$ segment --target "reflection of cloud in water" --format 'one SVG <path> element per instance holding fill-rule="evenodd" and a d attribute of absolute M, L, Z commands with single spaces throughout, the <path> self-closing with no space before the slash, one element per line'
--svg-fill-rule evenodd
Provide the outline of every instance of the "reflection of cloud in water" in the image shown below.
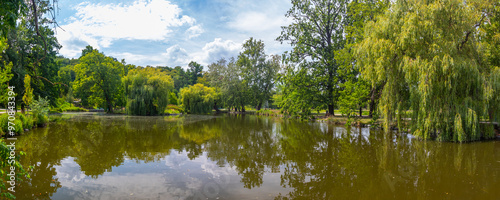
<path fill-rule="evenodd" d="M 203 192 L 207 184 L 216 185 L 221 192 L 229 182 L 229 176 L 237 176 L 237 172 L 232 167 L 219 167 L 217 164 L 206 157 L 206 153 L 192 160 L 187 157 L 188 152 L 182 151 L 181 153 L 172 150 L 169 156 L 165 156 L 160 162 L 142 163 L 137 163 L 132 160 L 127 160 L 120 166 L 116 167 L 110 172 L 105 172 L 96 179 L 86 176 L 72 157 L 64 158 L 59 166 L 55 166 L 58 178 L 61 183 L 62 187 L 54 194 L 53 199 L 133 199 L 137 198 L 142 199 L 190 199 Z"/>
<path fill-rule="evenodd" d="M 59 180 L 63 185 L 72 185 L 77 182 L 83 182 L 86 176 L 80 169 L 80 166 L 75 162 L 73 157 L 68 157 L 60 161 L 61 165 L 57 166 L 55 166 L 56 173 Z"/>
<path fill-rule="evenodd" d="M 172 151 L 171 154 L 165 157 L 165 165 L 173 169 L 184 169 L 185 176 L 191 180 L 199 180 L 199 182 L 215 181 L 219 186 L 224 187 L 229 181 L 229 176 L 238 176 L 238 174 L 234 168 L 226 166 L 220 167 L 214 162 L 208 159 L 205 151 L 201 156 L 200 156 L 190 161 L 187 156 L 188 153 L 184 151 L 179 153 Z M 193 189 L 199 190 L 202 185 L 195 185 L 194 187 L 191 181 L 186 182 L 186 187 Z M 194 168 L 194 170 L 190 170 Z M 198 169 L 195 168 L 202 168 Z"/>
<path fill-rule="evenodd" d="M 173 169 L 178 169 L 187 162 L 189 161 L 188 156 L 187 158 L 187 153 L 185 152 L 178 153 L 174 151 L 171 151 L 170 155 L 166 156 L 165 155 L 164 161 L 165 159 L 165 165 Z"/>

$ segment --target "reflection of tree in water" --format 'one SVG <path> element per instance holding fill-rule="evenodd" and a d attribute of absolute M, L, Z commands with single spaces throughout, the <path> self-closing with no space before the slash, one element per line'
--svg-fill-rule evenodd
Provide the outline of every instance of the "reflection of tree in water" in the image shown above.
<path fill-rule="evenodd" d="M 74 147 L 72 156 L 76 157 L 75 162 L 79 164 L 82 172 L 91 177 L 96 178 L 106 172 L 110 172 L 113 167 L 121 165 L 124 160 L 123 154 L 124 152 L 122 141 L 124 135 L 123 128 L 114 122 L 105 122 L 93 121 L 86 124 L 86 126 L 82 126 L 77 130 L 73 130 L 71 134 L 74 142 Z"/>
<path fill-rule="evenodd" d="M 61 155 L 65 154 L 65 148 L 59 148 L 67 141 L 62 138 L 55 137 L 54 135 L 50 134 L 50 128 L 42 129 L 42 132 L 35 137 L 31 134 L 21 137 L 16 143 L 16 147 L 32 148 L 36 148 L 37 150 L 23 156 L 21 161 L 24 166 L 33 166 L 34 168 L 29 172 L 31 179 L 24 178 L 22 182 L 16 187 L 16 195 L 17 199 L 50 199 L 50 196 L 57 191 L 57 189 L 61 187 L 61 184 L 57 178 L 55 178 L 56 173 L 54 165 L 58 165 L 60 160 L 54 157 L 53 155 Z M 54 144 L 50 144 L 48 140 L 54 141 Z M 51 148 L 51 145 L 57 145 L 56 148 Z"/>
<path fill-rule="evenodd" d="M 410 197 L 424 199 L 487 199 L 492 198 L 500 183 L 499 177 L 500 173 L 498 160 L 500 160 L 500 155 L 494 152 L 499 150 L 498 142 L 481 142 L 465 144 L 414 141 L 414 142 L 406 142 L 407 138 L 399 138 L 396 143 L 388 143 L 390 153 L 381 158 L 386 162 L 386 166 L 380 168 L 392 173 L 394 178 L 390 179 L 393 186 L 390 197 L 401 198 L 408 198 Z"/>
<path fill-rule="evenodd" d="M 124 161 L 124 154 L 132 159 L 146 162 L 157 161 L 169 154 L 171 149 L 179 149 L 184 140 L 173 134 L 177 128 L 175 123 L 165 123 L 164 119 L 160 117 L 141 120 L 119 117 L 105 117 L 83 116 L 80 118 L 72 119 L 68 121 L 61 121 L 46 128 L 36 129 L 19 138 L 17 147 L 28 154 L 22 158 L 23 165 L 35 167 L 31 174 L 31 180 L 24 181 L 20 186 L 19 191 L 20 198 L 31 199 L 33 195 L 50 197 L 61 185 L 56 176 L 56 171 L 54 166 L 59 165 L 61 160 L 70 156 L 75 158 L 74 160 L 85 175 L 95 178 L 107 171 L 111 171 L 112 167 L 120 166 Z"/>
<path fill-rule="evenodd" d="M 495 154 L 495 142 L 466 144 L 444 143 L 428 141 L 412 141 L 404 134 L 384 134 L 374 133 L 363 135 L 360 130 L 353 129 L 340 131 L 326 125 L 309 125 L 298 123 L 286 122 L 281 124 L 282 142 L 282 153 L 285 166 L 285 170 L 282 176 L 282 186 L 293 188 L 293 191 L 286 195 L 280 195 L 275 199 L 406 199 L 410 198 L 425 199 L 458 199 L 462 198 L 471 199 L 486 199 L 491 198 L 499 181 L 499 169 L 492 166 L 499 166 L 497 162 L 499 156 Z"/>
<path fill-rule="evenodd" d="M 22 159 L 22 164 L 26 166 L 32 165 L 36 167 L 31 173 L 31 180 L 25 181 L 16 189 L 20 199 L 32 199 L 33 194 L 36 198 L 47 199 L 61 187 L 54 166 L 59 165 L 62 159 L 71 156 L 85 174 L 94 178 L 124 163 L 124 155 L 136 161 L 152 162 L 162 159 L 173 150 L 181 152 L 186 151 L 190 160 L 199 157 L 203 152 L 220 166 L 228 165 L 235 168 L 246 188 L 260 187 L 263 183 L 263 176 L 267 171 L 276 172 L 282 167 L 281 186 L 293 189 L 289 194 L 280 194 L 276 199 L 397 199 L 418 198 L 422 199 L 435 198 L 439 199 L 452 198 L 488 199 L 500 183 L 499 178 L 500 142 L 488 142 L 464 144 L 412 141 L 403 134 L 381 134 L 365 129 L 349 129 L 318 123 L 305 123 L 294 121 L 281 121 L 265 117 L 237 115 L 230 115 L 222 118 L 206 118 L 184 122 L 183 118 L 176 120 L 166 117 L 111 117 L 101 118 L 87 117 L 58 122 L 42 129 L 36 129 L 19 138 L 15 146 L 28 153 Z M 450 191 L 449 195 L 442 191 Z"/>
<path fill-rule="evenodd" d="M 276 199 L 356 199 L 356 195 L 359 195 L 359 189 L 369 187 L 373 181 L 366 179 L 368 174 L 377 172 L 369 163 L 372 159 L 373 151 L 367 149 L 369 142 L 362 134 L 352 134 L 345 130 L 330 125 L 322 124 L 307 124 L 290 121 L 282 123 L 281 128 L 281 133 L 284 137 L 281 141 L 283 158 L 285 160 L 285 170 L 281 182 L 282 186 L 293 188 L 293 191 L 284 196 L 280 194 Z M 358 152 L 366 152 L 362 155 Z"/>
<path fill-rule="evenodd" d="M 237 171 L 242 177 L 242 181 L 246 188 L 261 187 L 265 167 L 278 168 L 280 161 L 278 144 L 274 142 L 274 137 L 272 131 L 272 123 L 265 118 L 241 115 L 230 115 L 228 117 L 217 119 L 217 123 L 221 128 L 221 136 L 209 141 L 205 144 L 208 157 L 216 162 L 220 167 L 227 163 L 231 166 L 235 166 Z"/>

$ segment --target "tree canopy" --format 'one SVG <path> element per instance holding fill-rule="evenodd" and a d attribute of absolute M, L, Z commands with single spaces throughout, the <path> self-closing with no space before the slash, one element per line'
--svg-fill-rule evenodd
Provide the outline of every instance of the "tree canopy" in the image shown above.
<path fill-rule="evenodd" d="M 171 77 L 159 69 L 150 67 L 145 68 L 138 68 L 130 70 L 127 76 L 123 77 L 123 82 L 125 93 L 127 97 L 127 104 L 126 106 L 127 114 L 134 115 L 160 115 L 164 114 L 166 108 L 169 103 L 170 92 L 174 89 L 174 83 Z"/>
<path fill-rule="evenodd" d="M 281 56 L 275 56 L 268 60 L 264 50 L 265 45 L 264 45 L 263 41 L 251 38 L 243 44 L 242 52 L 238 56 L 237 64 L 241 69 L 241 75 L 244 82 L 247 86 L 249 91 L 250 102 L 249 103 L 254 106 L 256 110 L 260 110 L 263 104 L 271 98 L 271 94 L 278 71 L 280 67 L 281 60 Z"/>
<path fill-rule="evenodd" d="M 493 70 L 484 60 L 484 53 L 481 49 L 480 40 L 480 28 L 484 26 L 489 18 L 488 12 L 492 7 L 491 1 L 465 1 L 457 0 L 441 1 L 437 0 L 429 1 L 409 0 L 411 1 L 396 1 L 377 21 L 367 22 L 364 40 L 357 46 L 356 51 L 357 60 L 362 68 L 362 75 L 374 85 L 383 82 L 385 86 L 382 93 L 380 108 L 385 118 L 386 129 L 392 120 L 396 119 L 401 128 L 403 118 L 411 118 L 411 132 L 418 138 L 436 138 L 443 141 L 473 141 L 482 138 L 493 138 L 493 130 L 480 132 L 479 127 L 479 120 L 486 117 L 486 111 L 499 102 L 489 97 L 491 88 L 498 82 L 498 71 Z"/>
<path fill-rule="evenodd" d="M 180 92 L 182 105 L 184 109 L 187 113 L 198 114 L 202 114 L 211 113 L 214 104 L 214 100 L 216 96 L 215 88 L 205 86 L 201 84 L 194 84 L 196 85 L 189 86 L 185 88 L 182 88 Z"/>
<path fill-rule="evenodd" d="M 121 63 L 116 61 L 111 58 L 104 55 L 96 50 L 92 50 L 92 52 L 86 54 L 79 59 L 80 63 L 75 66 L 76 78 L 73 84 L 73 89 L 75 96 L 81 99 L 83 105 L 91 105 L 103 108 L 112 113 L 114 106 L 122 100 L 123 97 L 122 90 L 123 92 L 120 75 L 123 68 Z"/>
<path fill-rule="evenodd" d="M 344 0 L 292 0 L 292 8 L 287 12 L 286 17 L 290 18 L 293 22 L 288 26 L 282 28 L 282 34 L 276 39 L 282 42 L 289 41 L 293 49 L 287 55 L 286 60 L 291 64 L 295 65 L 297 69 L 290 73 L 286 76 L 299 76 L 289 78 L 283 82 L 292 91 L 283 91 L 284 98 L 289 99 L 290 104 L 285 105 L 284 109 L 298 110 L 303 110 L 305 113 L 318 103 L 327 106 L 329 114 L 334 114 L 334 110 L 338 99 L 339 85 L 342 81 L 339 76 L 338 70 L 339 66 L 337 59 L 336 51 L 342 49 L 345 43 L 344 32 L 347 5 L 348 1 Z M 308 80 L 302 79 L 309 76 L 315 78 Z M 308 84 L 302 84 L 305 80 Z M 300 107 L 296 109 L 293 107 Z"/>

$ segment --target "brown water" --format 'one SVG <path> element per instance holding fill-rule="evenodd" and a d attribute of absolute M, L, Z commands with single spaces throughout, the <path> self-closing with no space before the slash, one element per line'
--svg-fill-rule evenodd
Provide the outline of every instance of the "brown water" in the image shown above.
<path fill-rule="evenodd" d="M 500 199 L 500 141 L 489 141 L 466 144 L 427 142 L 417 141 L 409 135 L 396 133 L 386 134 L 366 128 L 347 128 L 321 123 L 311 123 L 248 115 L 160 117 L 140 117 L 78 114 L 80 115 L 63 115 L 64 120 L 51 124 L 46 128 L 35 129 L 18 138 L 16 147 L 27 153 L 21 163 L 34 166 L 30 180 L 22 182 L 16 189 L 17 199 L 239 199 L 488 199 Z"/>

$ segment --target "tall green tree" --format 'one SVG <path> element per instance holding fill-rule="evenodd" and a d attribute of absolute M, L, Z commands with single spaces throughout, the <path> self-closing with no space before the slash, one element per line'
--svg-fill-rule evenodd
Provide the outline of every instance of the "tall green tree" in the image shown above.
<path fill-rule="evenodd" d="M 268 60 L 264 50 L 265 45 L 264 45 L 263 41 L 251 38 L 243 44 L 242 52 L 238 55 L 237 65 L 241 68 L 242 76 L 244 83 L 248 85 L 250 97 L 250 104 L 258 110 L 260 110 L 263 104 L 271 98 L 271 92 L 274 86 L 274 84 L 280 65 L 281 57 L 275 56 Z"/>
<path fill-rule="evenodd" d="M 25 89 L 24 94 L 22 99 L 25 105 L 30 106 L 32 104 L 33 100 L 33 89 L 31 87 L 31 77 L 28 75 L 26 75 L 24 79 L 24 87 Z"/>
<path fill-rule="evenodd" d="M 12 63 L 11 62 L 7 63 L 8 62 L 2 59 L 2 55 L 0 53 L 0 100 L 0 104 L 6 104 L 7 102 L 8 94 L 8 84 L 13 75 L 11 71 L 12 67 Z M 6 49 L 8 48 L 7 42 L 5 38 L 0 37 L 0 52 L 2 52 Z"/>
<path fill-rule="evenodd" d="M 345 22 L 345 27 L 344 31 L 345 35 L 345 44 L 344 48 L 336 52 L 339 63 L 339 75 L 345 81 L 340 84 L 341 91 L 339 93 L 339 108 L 341 112 L 350 116 L 355 114 L 359 108 L 359 116 L 362 116 L 362 107 L 366 106 L 369 102 L 369 116 L 372 117 L 377 103 L 382 83 L 379 83 L 371 87 L 371 85 L 362 75 L 356 61 L 353 50 L 354 46 L 364 40 L 364 32 L 365 24 L 369 21 L 375 21 L 377 16 L 385 12 L 390 2 L 386 0 L 356 0 L 350 2 L 347 7 L 347 14 Z"/>
<path fill-rule="evenodd" d="M 120 74 L 123 67 L 121 63 L 114 60 L 95 50 L 90 53 L 87 53 L 79 59 L 81 63 L 75 65 L 74 69 L 76 73 L 76 78 L 72 86 L 76 98 L 81 98 L 83 106 L 84 105 L 96 106 L 105 108 L 108 112 L 112 113 L 115 105 L 123 98 L 122 93 L 123 89 L 122 87 Z"/>
<path fill-rule="evenodd" d="M 202 74 L 203 66 L 193 61 L 191 61 L 188 65 L 189 69 L 188 67 L 187 74 L 188 72 L 189 85 L 193 85 L 197 83 L 198 78 L 200 78 L 204 75 Z"/>
<path fill-rule="evenodd" d="M 247 82 L 243 79 L 243 75 L 242 68 L 238 66 L 234 58 L 230 58 L 228 61 L 223 58 L 214 63 L 208 66 L 207 78 L 211 86 L 216 88 L 218 98 L 225 107 L 229 108 L 233 108 L 237 111 L 245 112 L 245 105 L 248 105 L 250 102 L 251 91 L 248 87 Z"/>
<path fill-rule="evenodd" d="M 25 13 L 26 9 L 26 5 L 23 0 L 8 0 L 4 1 L 0 1 L 0 33 L 2 37 L 5 37 L 8 33 L 11 28 L 16 27 L 17 20 Z"/>
<path fill-rule="evenodd" d="M 21 105 L 22 110 L 25 106 L 22 102 L 22 95 L 24 91 L 24 86 L 23 84 L 25 75 L 28 74 L 32 77 L 32 85 L 34 92 L 34 96 L 38 95 L 49 98 L 50 102 L 54 105 L 58 96 L 58 83 L 55 82 L 57 78 L 57 66 L 55 62 L 57 51 L 61 47 L 54 34 L 54 30 L 50 26 L 55 23 L 55 19 L 51 16 L 54 6 L 50 1 L 32 0 L 34 1 L 25 1 L 21 7 L 16 26 L 9 29 L 7 35 L 9 47 L 5 52 L 5 58 L 14 64 L 12 70 L 14 75 L 9 84 L 15 86 L 16 98 L 16 102 Z"/>
<path fill-rule="evenodd" d="M 480 28 L 484 26 L 489 19 L 489 15 L 485 12 L 491 7 L 492 1 L 476 0 L 469 1 L 453 0 L 444 1 L 436 0 L 425 1 L 410 0 L 393 2 L 389 10 L 375 22 L 370 22 L 366 25 L 365 38 L 356 48 L 357 60 L 362 67 L 362 73 L 373 85 L 380 82 L 385 82 L 380 101 L 380 109 L 385 118 L 386 129 L 392 121 L 396 120 L 401 128 L 403 123 L 402 118 L 411 118 L 410 130 L 416 137 L 424 139 L 433 138 L 443 141 L 471 141 L 494 137 L 493 130 L 480 131 L 479 120 L 487 117 L 486 111 L 489 104 L 498 102 L 487 102 L 489 89 L 493 89 L 492 82 L 500 83 L 499 77 L 483 59 L 484 52 L 480 50 L 479 37 Z M 487 77 L 498 77 L 491 81 L 487 81 Z"/>
<path fill-rule="evenodd" d="M 276 39 L 281 42 L 289 41 L 293 48 L 287 55 L 286 59 L 288 63 L 296 65 L 296 73 L 290 73 L 289 75 L 297 74 L 302 77 L 310 76 L 315 78 L 308 81 L 314 89 L 300 86 L 300 82 L 294 82 L 294 80 L 302 81 L 301 77 L 296 79 L 292 78 L 288 79 L 286 87 L 295 87 L 295 93 L 303 93 L 314 92 L 306 97 L 315 97 L 312 99 L 304 100 L 302 95 L 294 95 L 294 93 L 283 93 L 283 98 L 287 98 L 292 101 L 296 101 L 298 105 L 305 101 L 311 102 L 316 101 L 327 106 L 329 114 L 334 114 L 334 109 L 337 103 L 339 88 L 339 84 L 341 80 L 338 73 L 339 65 L 337 58 L 336 51 L 342 49 L 344 45 L 344 30 L 347 6 L 348 0 L 291 0 L 292 8 L 287 12 L 286 17 L 290 18 L 293 22 L 288 26 L 282 28 L 282 34 Z M 306 106 L 300 109 L 310 110 L 312 108 Z"/>
<path fill-rule="evenodd" d="M 126 109 L 128 114 L 135 115 L 163 115 L 166 107 L 169 103 L 169 96 L 174 87 L 172 78 L 164 72 L 159 69 L 149 67 L 144 68 L 137 68 L 130 71 L 127 76 L 122 79 L 126 96 L 127 96 L 127 102 Z"/>
<path fill-rule="evenodd" d="M 213 107 L 216 93 L 214 88 L 208 87 L 201 84 L 195 84 L 195 85 L 182 88 L 180 92 L 182 105 L 184 109 L 187 113 L 198 114 L 206 114 L 211 112 Z"/>
<path fill-rule="evenodd" d="M 489 17 L 488 23 L 487 23 L 480 29 L 482 33 L 482 43 L 486 60 L 488 63 L 487 71 L 489 71 L 484 75 L 489 75 L 485 79 L 489 87 L 486 88 L 486 99 L 488 103 L 488 116 L 491 122 L 496 122 L 500 121 L 500 104 L 497 102 L 500 102 L 500 34 L 500 2 L 497 2 L 487 9 L 486 13 Z"/>

